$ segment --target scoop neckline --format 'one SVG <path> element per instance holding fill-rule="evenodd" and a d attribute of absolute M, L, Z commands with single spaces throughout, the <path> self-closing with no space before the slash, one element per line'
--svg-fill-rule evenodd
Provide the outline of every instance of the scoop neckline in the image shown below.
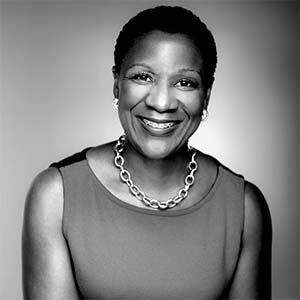
<path fill-rule="evenodd" d="M 113 194 L 101 181 L 97 176 L 89 163 L 87 155 L 88 150 L 85 155 L 86 166 L 95 182 L 105 193 L 109 199 L 114 203 L 128 210 L 139 213 L 159 216 L 168 217 L 184 215 L 191 213 L 197 210 L 210 200 L 215 193 L 218 187 L 222 180 L 223 174 L 223 170 L 220 163 L 216 159 L 217 167 L 217 174 L 215 179 L 211 187 L 205 195 L 198 201 L 194 204 L 188 207 L 180 209 L 174 210 L 159 210 L 141 207 L 128 203 L 122 200 Z"/>

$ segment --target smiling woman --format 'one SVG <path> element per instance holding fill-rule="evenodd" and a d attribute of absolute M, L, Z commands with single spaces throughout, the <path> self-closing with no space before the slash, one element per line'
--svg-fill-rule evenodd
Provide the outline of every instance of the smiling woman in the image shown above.
<path fill-rule="evenodd" d="M 201 112 L 207 108 L 210 88 L 205 88 L 201 74 L 204 74 L 201 56 L 194 43 L 187 37 L 181 34 L 172 34 L 159 31 L 153 31 L 136 42 L 124 60 L 119 73 L 114 70 L 115 77 L 114 96 L 120 99 L 119 108 L 119 116 L 128 140 L 139 152 L 150 158 L 157 159 L 163 159 L 182 148 L 186 144 L 188 139 L 198 127 L 201 119 Z"/>
<path fill-rule="evenodd" d="M 190 146 L 188 140 L 206 117 L 216 64 L 216 49 L 213 36 L 204 23 L 190 11 L 180 7 L 161 6 L 143 11 L 129 21 L 120 32 L 115 49 L 115 64 L 112 69 L 114 78 L 113 92 L 124 134 L 116 141 L 87 149 L 52 165 L 35 179 L 28 194 L 25 211 L 23 234 L 23 281 L 25 298 L 150 299 L 217 299 L 224 298 L 253 299 L 270 298 L 271 288 L 271 239 L 272 233 L 270 215 L 265 199 L 259 189 L 221 164 L 214 158 Z"/>

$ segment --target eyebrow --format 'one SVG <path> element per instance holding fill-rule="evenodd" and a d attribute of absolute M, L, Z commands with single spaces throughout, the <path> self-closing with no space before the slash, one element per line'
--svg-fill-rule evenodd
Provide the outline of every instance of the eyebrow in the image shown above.
<path fill-rule="evenodd" d="M 152 69 L 149 65 L 142 63 L 136 63 L 131 65 L 127 68 L 130 69 L 136 67 L 142 67 L 152 70 Z"/>
<path fill-rule="evenodd" d="M 181 68 L 175 71 L 179 73 L 182 72 L 192 72 L 197 73 L 202 79 L 202 75 L 203 75 L 201 71 L 199 70 L 198 70 L 191 68 Z M 155 73 L 152 68 L 148 65 L 144 63 L 136 63 L 129 66 L 128 70 L 129 70 L 135 67 L 143 67 L 149 70 L 153 73 Z"/>
<path fill-rule="evenodd" d="M 201 78 L 202 76 L 202 74 L 200 70 L 198 70 L 190 68 L 182 68 L 176 71 L 181 72 L 193 72 L 197 73 Z"/>

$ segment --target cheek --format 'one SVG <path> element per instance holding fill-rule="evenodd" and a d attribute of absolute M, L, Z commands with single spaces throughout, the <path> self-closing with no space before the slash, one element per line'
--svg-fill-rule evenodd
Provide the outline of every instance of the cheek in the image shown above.
<path fill-rule="evenodd" d="M 183 109 L 190 117 L 191 118 L 196 119 L 201 118 L 202 109 L 204 104 L 204 93 L 200 92 L 197 92 L 193 93 L 186 93 L 182 96 L 181 94 L 180 100 Z"/>
<path fill-rule="evenodd" d="M 129 82 L 126 82 L 121 85 L 120 94 L 120 103 L 119 103 L 121 110 L 122 108 L 128 110 L 129 110 L 133 108 L 149 94 L 149 88 L 146 86 L 134 84 Z"/>

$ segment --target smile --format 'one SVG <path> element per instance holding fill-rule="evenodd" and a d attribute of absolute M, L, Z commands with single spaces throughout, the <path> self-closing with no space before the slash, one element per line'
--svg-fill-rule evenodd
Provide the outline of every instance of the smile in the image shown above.
<path fill-rule="evenodd" d="M 177 123 L 173 122 L 154 122 L 144 118 L 142 118 L 143 123 L 149 127 L 157 129 L 167 129 L 172 127 Z"/>

